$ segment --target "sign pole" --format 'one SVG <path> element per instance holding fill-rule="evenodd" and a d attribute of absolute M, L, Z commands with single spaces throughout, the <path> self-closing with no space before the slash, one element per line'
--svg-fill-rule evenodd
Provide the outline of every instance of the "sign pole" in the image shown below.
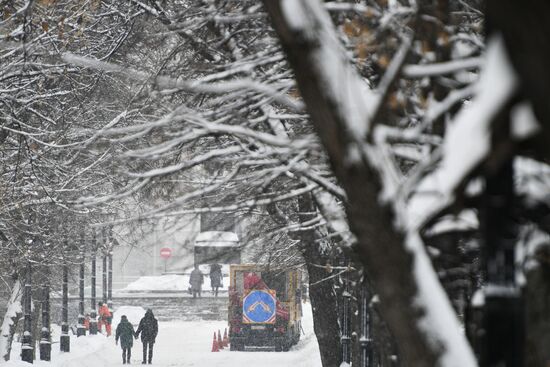
<path fill-rule="evenodd" d="M 165 247 L 160 249 L 160 256 L 164 261 L 164 273 L 168 272 L 167 271 L 167 263 L 168 259 L 172 256 L 172 249 L 170 248 Z"/>

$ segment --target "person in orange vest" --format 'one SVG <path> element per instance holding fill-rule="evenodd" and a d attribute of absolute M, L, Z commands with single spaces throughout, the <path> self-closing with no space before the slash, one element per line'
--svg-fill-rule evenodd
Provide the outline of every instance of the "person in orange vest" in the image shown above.
<path fill-rule="evenodd" d="M 107 336 L 111 336 L 111 327 L 112 315 L 109 309 L 105 303 L 102 303 L 101 307 L 99 309 L 99 315 L 100 321 L 105 327 L 106 332 Z"/>
<path fill-rule="evenodd" d="M 84 320 L 84 324 L 83 324 L 86 330 L 89 330 L 90 322 L 90 314 L 86 314 Z"/>
<path fill-rule="evenodd" d="M 104 303 L 100 302 L 98 303 L 97 324 L 98 332 L 101 333 L 102 333 L 102 328 L 103 324 L 102 319 L 99 313 L 99 311 Z"/>

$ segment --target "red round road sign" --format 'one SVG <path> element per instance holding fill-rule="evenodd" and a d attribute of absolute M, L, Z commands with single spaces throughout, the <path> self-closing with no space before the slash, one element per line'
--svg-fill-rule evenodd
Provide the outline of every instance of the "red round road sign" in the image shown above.
<path fill-rule="evenodd" d="M 160 251 L 160 257 L 166 259 L 170 258 L 172 254 L 172 249 L 170 248 L 161 248 Z"/>

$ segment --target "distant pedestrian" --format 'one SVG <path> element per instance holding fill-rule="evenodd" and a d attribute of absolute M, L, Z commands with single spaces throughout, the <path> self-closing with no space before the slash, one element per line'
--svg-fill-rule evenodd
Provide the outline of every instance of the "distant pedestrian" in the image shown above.
<path fill-rule="evenodd" d="M 142 364 L 148 363 L 151 364 L 153 356 L 153 346 L 155 342 L 156 337 L 158 333 L 158 322 L 156 318 L 155 318 L 151 309 L 148 309 L 145 314 L 145 315 L 141 320 L 135 334 L 136 340 L 141 332 L 141 339 L 143 346 L 143 357 Z"/>
<path fill-rule="evenodd" d="M 220 265 L 216 263 L 210 265 L 210 275 L 209 273 L 212 291 L 216 298 L 218 295 L 218 289 L 223 286 L 223 282 L 222 284 L 223 277 L 221 269 L 221 265 Z"/>
<path fill-rule="evenodd" d="M 99 320 L 100 320 L 98 324 L 99 331 L 101 332 L 101 326 L 105 324 L 106 335 L 110 337 L 111 333 L 112 314 L 108 307 L 105 303 L 100 303 L 99 314 Z"/>
<path fill-rule="evenodd" d="M 194 269 L 191 273 L 190 276 L 189 282 L 191 286 L 191 290 L 193 295 L 193 298 L 199 297 L 200 298 L 201 297 L 201 293 L 202 285 L 204 282 L 204 276 L 202 272 L 200 271 L 199 266 L 198 264 L 195 264 Z"/>
<path fill-rule="evenodd" d="M 115 339 L 115 343 L 118 344 L 119 338 L 121 342 L 123 364 L 130 363 L 131 353 L 131 348 L 133 347 L 133 343 L 134 329 L 132 325 L 128 320 L 126 315 L 122 315 L 121 320 L 116 329 Z"/>
<path fill-rule="evenodd" d="M 90 314 L 88 313 L 85 314 L 84 322 L 83 324 L 86 330 L 89 330 L 90 328 Z"/>

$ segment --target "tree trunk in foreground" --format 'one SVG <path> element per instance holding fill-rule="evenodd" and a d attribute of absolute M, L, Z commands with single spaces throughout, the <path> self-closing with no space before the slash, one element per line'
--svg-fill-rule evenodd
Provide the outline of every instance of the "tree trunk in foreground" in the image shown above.
<path fill-rule="evenodd" d="M 21 360 L 29 363 L 33 363 L 34 357 L 34 348 L 32 310 L 32 268 L 31 264 L 28 260 L 27 263 L 25 273 L 25 280 L 23 296 L 24 316 L 24 322 L 21 351 Z"/>
<path fill-rule="evenodd" d="M 379 205 L 380 181 L 374 166 L 364 157 L 362 137 L 352 136 L 350 125 L 342 108 L 341 99 L 358 97 L 352 95 L 355 91 L 347 89 L 346 83 L 352 81 L 358 85 L 356 72 L 342 73 L 347 80 L 335 81 L 320 68 L 323 56 L 335 57 L 332 68 L 342 71 L 350 71 L 349 65 L 344 64 L 340 49 L 333 49 L 331 54 L 327 55 L 327 42 L 333 43 L 336 38 L 330 18 L 320 10 L 320 5 L 314 2 L 263 0 L 295 75 L 300 91 L 319 136 L 328 153 L 335 175 L 345 190 L 348 198 L 347 212 L 351 227 L 358 240 L 357 255 L 372 280 L 384 306 L 382 310 L 384 317 L 397 341 L 404 364 L 417 367 L 442 365 L 463 367 L 476 365 L 475 359 L 464 337 L 459 335 L 458 324 L 448 301 L 437 286 L 441 288 L 426 260 L 427 256 L 422 251 L 414 253 L 406 248 L 403 236 L 395 230 L 391 208 Z M 415 271 L 419 261 L 428 273 L 422 289 L 424 297 L 419 296 L 419 274 Z M 427 301 L 427 283 L 433 287 L 433 297 L 443 309 L 435 310 L 433 304 L 419 304 L 419 300 Z M 443 331 L 441 325 L 431 325 L 439 316 L 452 324 Z M 290 20 L 285 18 L 284 10 L 293 11 L 288 16 Z M 455 337 L 458 344 L 451 341 Z M 304 12 L 296 15 L 294 11 Z M 431 318 L 426 324 L 426 317 Z"/>
<path fill-rule="evenodd" d="M 10 360 L 11 347 L 18 322 L 22 315 L 22 306 L 21 302 L 22 296 L 22 289 L 20 279 L 16 279 L 13 285 L 10 298 L 7 305 L 7 311 L 6 311 L 0 332 L 0 355 L 2 359 L 6 361 Z"/>
<path fill-rule="evenodd" d="M 307 257 L 307 266 L 309 278 L 309 295 L 313 312 L 314 331 L 318 341 L 321 357 L 323 367 L 339 366 L 341 361 L 340 331 L 338 325 L 336 298 L 332 285 L 332 281 L 322 281 L 330 275 L 324 269 L 314 266 L 317 259 L 322 260 L 317 251 L 314 247 L 318 244 L 312 243 L 303 251 Z"/>
<path fill-rule="evenodd" d="M 338 322 L 337 302 L 332 280 L 325 280 L 330 274 L 324 269 L 318 266 L 326 263 L 327 259 L 321 252 L 321 245 L 315 241 L 317 237 L 315 229 L 309 229 L 298 232 L 296 238 L 301 241 L 301 253 L 305 260 L 308 273 L 309 285 L 309 297 L 311 302 L 314 325 L 314 330 L 319 346 L 322 365 L 326 367 L 339 366 L 341 361 L 341 349 L 339 323 Z M 306 222 L 315 216 L 316 207 L 310 194 L 305 194 L 300 197 L 298 201 L 301 222 Z"/>
<path fill-rule="evenodd" d="M 70 338 L 69 333 L 68 310 L 68 265 L 65 263 L 62 268 L 62 321 L 61 325 L 60 348 L 60 352 L 70 352 Z"/>

